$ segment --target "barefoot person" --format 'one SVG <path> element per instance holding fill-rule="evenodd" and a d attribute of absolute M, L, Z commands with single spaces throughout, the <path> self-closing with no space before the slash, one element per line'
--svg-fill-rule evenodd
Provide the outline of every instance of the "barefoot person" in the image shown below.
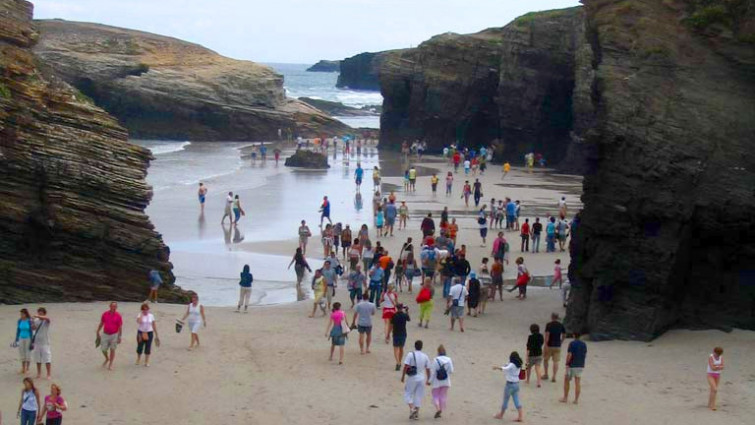
<path fill-rule="evenodd" d="M 141 307 L 141 313 L 136 317 L 137 329 L 137 356 L 136 365 L 140 365 L 142 353 L 145 357 L 144 366 L 149 368 L 149 362 L 153 340 L 159 346 L 160 342 L 154 315 L 150 311 L 149 305 L 145 303 Z"/>
<path fill-rule="evenodd" d="M 38 420 L 41 424 L 41 419 L 45 417 L 45 425 L 62 425 L 62 413 L 68 409 L 67 403 L 61 395 L 61 390 L 59 386 L 53 383 L 50 389 L 50 395 L 45 397 L 43 407 Z"/>
<path fill-rule="evenodd" d="M 199 330 L 202 326 L 206 327 L 206 319 L 203 305 L 199 304 L 197 293 L 192 293 L 191 297 L 191 301 L 187 308 L 186 312 L 182 318 L 181 321 L 188 319 L 188 323 L 191 333 L 191 340 L 189 350 L 199 347 L 200 343 L 198 335 Z"/>
<path fill-rule="evenodd" d="M 226 199 L 224 213 L 223 217 L 221 219 L 221 224 L 223 224 L 226 217 L 228 217 L 230 221 L 231 224 L 233 224 L 233 218 L 232 207 L 234 202 L 233 193 L 234 192 L 228 192 Z"/>
<path fill-rule="evenodd" d="M 198 194 L 198 200 L 200 204 L 201 211 L 203 212 L 204 210 L 205 205 L 206 197 L 208 190 L 206 186 L 201 182 L 199 183 Z"/>
<path fill-rule="evenodd" d="M 442 413 L 446 408 L 448 391 L 451 385 L 450 375 L 454 372 L 452 359 L 446 355 L 446 348 L 441 344 L 437 349 L 437 356 L 430 364 L 430 377 L 427 384 L 432 386 L 432 393 L 433 403 L 436 408 L 436 413 L 434 418 L 441 418 Z"/>
<path fill-rule="evenodd" d="M 526 346 L 527 350 L 527 363 L 526 370 L 527 374 L 526 383 L 529 384 L 532 373 L 532 369 L 534 365 L 536 377 L 537 385 L 539 389 L 541 386 L 541 369 L 544 339 L 543 335 L 539 332 L 540 328 L 537 324 L 533 324 L 529 327 L 531 333 L 528 338 Z"/>
<path fill-rule="evenodd" d="M 415 301 L 419 304 L 419 322 L 418 326 L 422 328 L 423 322 L 425 328 L 428 328 L 434 304 L 433 298 L 434 290 L 431 278 L 426 278 Z"/>
<path fill-rule="evenodd" d="M 302 251 L 303 254 L 306 254 L 306 249 L 309 237 L 311 237 L 312 233 L 307 225 L 305 220 L 301 220 L 301 225 L 298 230 L 299 240 L 299 247 Z"/>
<path fill-rule="evenodd" d="M 346 313 L 340 309 L 341 305 L 338 301 L 333 304 L 333 310 L 330 317 L 326 331 L 325 336 L 331 340 L 331 344 L 329 361 L 332 361 L 335 349 L 335 347 L 339 347 L 339 365 L 343 365 L 344 355 L 344 348 L 347 332 L 348 334 L 349 329 L 346 323 Z"/>
<path fill-rule="evenodd" d="M 111 302 L 109 306 L 109 310 L 103 313 L 98 327 L 96 333 L 96 338 L 100 343 L 100 347 L 105 358 L 105 360 L 102 366 L 112 371 L 117 345 L 121 343 L 123 321 L 121 315 L 117 311 L 117 302 Z M 99 335 L 102 330 L 103 334 Z"/>
<path fill-rule="evenodd" d="M 30 315 L 27 309 L 25 308 L 20 310 L 20 317 L 17 322 L 16 337 L 13 345 L 18 348 L 20 359 L 22 366 L 20 374 L 26 374 L 29 370 L 31 359 L 31 354 L 32 324 Z"/>
<path fill-rule="evenodd" d="M 426 354 L 421 351 L 423 347 L 423 342 L 419 340 L 415 342 L 415 350 L 407 354 L 403 363 L 404 365 L 401 380 L 403 384 L 405 381 L 404 401 L 408 405 L 410 412 L 410 419 L 417 421 L 422 400 L 424 396 L 424 387 L 430 379 L 430 361 Z"/>
<path fill-rule="evenodd" d="M 17 415 L 20 419 L 20 425 L 35 425 L 37 422 L 38 413 L 40 410 L 40 396 L 38 391 L 35 387 L 32 379 L 28 377 L 23 379 L 24 388 L 22 389 L 21 396 L 19 403 Z"/>
<path fill-rule="evenodd" d="M 240 291 L 239 300 L 236 312 L 239 312 L 243 304 L 245 313 L 247 312 L 248 306 L 250 299 L 252 290 L 253 276 L 250 272 L 250 268 L 249 265 L 244 265 L 242 272 L 240 274 L 240 279 L 239 283 Z M 294 259 L 292 262 L 296 260 Z"/>
<path fill-rule="evenodd" d="M 570 387 L 570 382 L 572 378 L 575 380 L 575 393 L 574 404 L 578 404 L 581 388 L 581 377 L 585 364 L 587 349 L 586 344 L 580 340 L 580 333 L 574 333 L 574 340 L 569 344 L 566 361 L 566 370 L 564 384 L 564 396 L 559 400 L 564 403 L 567 403 Z"/>
<path fill-rule="evenodd" d="M 356 325 L 359 335 L 360 354 L 370 353 L 372 326 L 372 316 L 374 316 L 377 311 L 375 304 L 369 301 L 369 293 L 365 292 L 359 294 L 359 301 L 356 307 L 351 326 L 353 329 Z M 366 345 L 365 342 L 365 335 L 366 337 Z"/>
<path fill-rule="evenodd" d="M 45 364 L 46 370 L 46 379 L 51 380 L 51 351 L 49 335 L 50 324 L 51 322 L 48 316 L 45 308 L 41 307 L 37 311 L 37 315 L 33 316 L 32 325 L 35 332 L 34 345 L 32 352 L 32 357 L 37 367 L 37 373 L 36 378 L 39 379 L 42 377 L 41 372 L 42 364 Z"/>
<path fill-rule="evenodd" d="M 408 312 L 408 308 L 398 303 L 397 311 L 393 316 L 391 320 L 391 330 L 393 337 L 393 344 L 394 356 L 396 363 L 396 372 L 401 369 L 400 363 L 403 356 L 404 348 L 407 337 L 406 323 L 411 320 Z"/>
<path fill-rule="evenodd" d="M 308 316 L 313 319 L 318 307 L 320 308 L 324 316 L 326 315 L 325 300 L 327 289 L 327 285 L 325 279 L 322 275 L 322 269 L 317 269 L 312 280 L 313 300 L 313 306 L 312 313 Z"/>
<path fill-rule="evenodd" d="M 162 279 L 158 270 L 153 269 L 149 272 L 150 290 L 147 301 L 157 303 L 158 299 L 158 294 L 159 288 L 163 283 Z"/>
<path fill-rule="evenodd" d="M 447 301 L 447 309 L 450 309 L 450 325 L 451 323 L 450 331 L 454 330 L 455 321 L 458 320 L 460 331 L 464 333 L 464 325 L 463 327 L 465 305 L 468 292 L 459 278 L 456 278 L 456 284 L 451 287 Z"/>
<path fill-rule="evenodd" d="M 384 321 L 385 339 L 386 344 L 390 341 L 391 331 L 391 319 L 397 313 L 398 295 L 395 291 L 395 285 L 389 284 L 386 291 L 382 293 L 380 300 L 380 304 L 382 308 L 382 317 Z"/>
<path fill-rule="evenodd" d="M 544 371 L 543 380 L 548 380 L 548 369 L 549 361 L 552 360 L 553 366 L 552 382 L 556 382 L 556 378 L 558 370 L 558 366 L 560 359 L 561 347 L 565 337 L 565 329 L 559 320 L 559 314 L 554 312 L 551 316 L 551 321 L 546 325 L 545 330 Z"/>
<path fill-rule="evenodd" d="M 523 409 L 519 399 L 519 389 L 520 373 L 523 362 L 517 351 L 511 353 L 508 365 L 497 367 L 493 367 L 494 370 L 500 370 L 505 373 L 506 381 L 506 385 L 504 391 L 503 403 L 500 412 L 494 416 L 497 419 L 502 419 L 504 414 L 508 407 L 509 399 L 513 399 L 514 405 L 518 412 L 518 416 L 515 422 L 523 422 Z"/>
<path fill-rule="evenodd" d="M 724 369 L 723 350 L 721 347 L 715 347 L 712 354 L 709 355 L 707 367 L 707 378 L 710 388 L 708 408 L 714 411 L 717 411 L 716 402 L 717 394 L 719 386 L 721 373 Z"/>

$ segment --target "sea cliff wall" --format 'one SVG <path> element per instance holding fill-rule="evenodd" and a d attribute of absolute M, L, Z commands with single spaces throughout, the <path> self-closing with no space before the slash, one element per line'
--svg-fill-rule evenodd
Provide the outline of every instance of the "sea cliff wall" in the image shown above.
<path fill-rule="evenodd" d="M 168 249 L 144 212 L 153 192 L 144 179 L 152 154 L 147 150 L 128 143 L 126 131 L 110 116 L 65 83 L 43 73 L 37 66 L 38 60 L 30 50 L 40 36 L 31 21 L 33 6 L 24 0 L 0 0 L 0 182 L 0 303 L 16 303 L 89 300 L 144 300 L 146 293 L 148 271 L 159 269 L 165 282 L 160 298 L 175 302 L 185 300 L 187 294 L 174 285 Z"/>

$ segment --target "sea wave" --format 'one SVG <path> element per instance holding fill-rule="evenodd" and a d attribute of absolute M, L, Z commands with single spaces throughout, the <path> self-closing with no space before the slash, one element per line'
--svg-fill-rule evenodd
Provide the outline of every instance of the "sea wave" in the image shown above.
<path fill-rule="evenodd" d="M 166 142 L 157 144 L 152 146 L 147 146 L 151 151 L 153 155 L 162 155 L 182 151 L 188 146 L 192 143 L 188 141 L 183 142 Z"/>

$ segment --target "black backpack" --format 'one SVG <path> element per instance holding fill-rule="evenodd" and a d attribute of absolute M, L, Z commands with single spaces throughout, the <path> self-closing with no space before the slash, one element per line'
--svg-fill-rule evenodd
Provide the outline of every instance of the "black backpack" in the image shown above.
<path fill-rule="evenodd" d="M 418 370 L 417 366 L 416 355 L 413 351 L 412 353 L 414 360 L 415 365 L 411 365 L 407 367 L 406 371 L 406 375 L 410 376 L 414 376 L 417 375 Z"/>
<path fill-rule="evenodd" d="M 448 373 L 446 370 L 444 365 L 440 363 L 440 361 L 436 359 L 437 364 L 438 362 L 439 368 L 436 372 L 436 379 L 440 381 L 446 380 L 448 377 Z"/>

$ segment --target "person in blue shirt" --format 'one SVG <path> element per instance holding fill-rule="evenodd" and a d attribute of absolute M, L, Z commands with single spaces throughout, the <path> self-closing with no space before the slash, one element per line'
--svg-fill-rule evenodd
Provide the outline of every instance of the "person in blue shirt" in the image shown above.
<path fill-rule="evenodd" d="M 249 265 L 244 265 L 242 272 L 240 274 L 240 279 L 239 283 L 240 289 L 240 295 L 237 309 L 236 313 L 240 311 L 242 304 L 243 304 L 245 313 L 247 312 L 248 306 L 250 300 L 252 289 L 253 276 L 250 272 L 250 268 Z"/>
<path fill-rule="evenodd" d="M 374 262 L 369 272 L 369 301 L 372 303 L 379 303 L 380 298 L 381 294 L 381 290 L 384 274 L 384 270 L 380 266 L 378 262 Z"/>
<path fill-rule="evenodd" d="M 575 381 L 575 393 L 574 404 L 578 404 L 581 388 L 581 377 L 585 364 L 587 349 L 586 344 L 580 340 L 580 333 L 574 333 L 574 340 L 569 344 L 566 362 L 566 373 L 564 383 L 564 397 L 560 399 L 560 402 L 567 403 L 570 387 L 570 382 L 573 377 Z"/>
<path fill-rule="evenodd" d="M 393 236 L 393 232 L 397 215 L 398 215 L 398 211 L 396 206 L 394 202 L 389 202 L 385 208 L 385 216 L 386 226 L 385 233 L 390 233 L 390 236 Z"/>
<path fill-rule="evenodd" d="M 26 374 L 29 370 L 31 359 L 31 352 L 32 324 L 31 317 L 27 308 L 20 309 L 20 317 L 17 323 L 17 327 L 15 339 L 13 346 L 18 348 L 22 365 L 22 368 L 20 374 Z"/>
<path fill-rule="evenodd" d="M 149 301 L 157 303 L 158 297 L 158 291 L 163 282 L 161 277 L 159 271 L 154 269 L 149 272 L 150 288 L 150 292 L 148 298 Z"/>
<path fill-rule="evenodd" d="M 330 218 L 330 203 L 327 196 L 324 196 L 322 205 L 321 205 L 320 209 L 321 215 L 321 220 L 320 225 L 321 227 L 326 217 L 332 226 L 332 222 Z"/>
<path fill-rule="evenodd" d="M 510 198 L 506 198 L 507 204 L 506 202 L 507 229 L 512 230 L 514 229 L 514 225 L 516 220 L 516 205 Z"/>
<path fill-rule="evenodd" d="M 555 221 L 555 217 L 551 217 L 546 227 L 546 252 L 555 252 L 556 228 Z"/>
<path fill-rule="evenodd" d="M 355 181 L 357 190 L 359 190 L 361 187 L 364 171 L 362 167 L 361 168 L 361 163 L 357 163 L 357 167 L 355 171 Z"/>

